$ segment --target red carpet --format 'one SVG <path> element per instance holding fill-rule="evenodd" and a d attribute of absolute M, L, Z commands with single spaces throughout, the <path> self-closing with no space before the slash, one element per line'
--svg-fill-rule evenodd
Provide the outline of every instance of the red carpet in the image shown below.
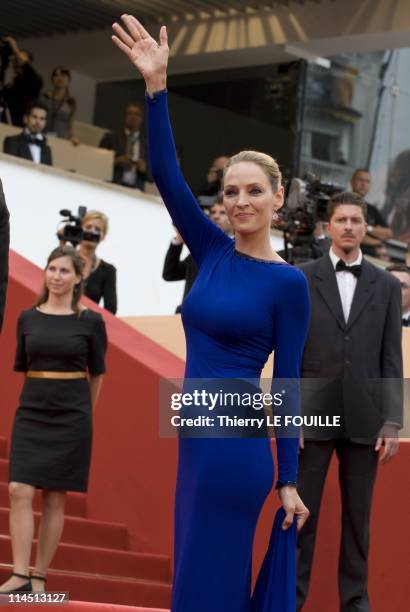
<path fill-rule="evenodd" d="M 69 604 L 64 606 L 64 610 L 69 610 L 69 612 L 168 612 L 167 610 L 155 608 L 146 608 L 126 606 L 106 604 L 96 604 L 85 602 L 70 601 Z M 1 605 L 1 609 L 6 611 L 27 610 L 27 605 L 15 605 Z M 49 606 L 43 605 L 42 607 L 51 608 L 55 608 L 55 605 Z"/>
<path fill-rule="evenodd" d="M 170 552 L 172 545 L 172 514 L 176 456 L 176 441 L 158 439 L 159 426 L 157 409 L 160 376 L 179 377 L 183 370 L 183 362 L 109 313 L 103 312 L 109 337 L 108 370 L 104 382 L 104 389 L 96 411 L 89 491 L 87 495 L 71 493 L 67 495 L 65 527 L 62 540 L 49 571 L 47 587 L 50 591 L 68 591 L 74 603 L 69 606 L 74 610 L 128 610 L 119 606 L 135 606 L 134 610 L 169 610 L 171 590 Z M 7 308 L 1 342 L 0 380 L 8 382 L 2 385 L 2 416 L 0 420 L 0 584 L 10 575 L 12 561 L 8 523 L 8 476 L 7 445 L 22 383 L 22 376 L 12 372 L 15 348 L 15 326 L 18 313 L 30 306 L 41 286 L 42 276 L 40 269 L 11 252 Z M 41 493 L 37 491 L 34 503 L 36 526 L 39 522 L 41 507 Z"/>
<path fill-rule="evenodd" d="M 130 608 L 130 604 L 167 607 L 170 599 L 170 559 L 164 555 L 136 552 L 127 550 L 127 530 L 125 525 L 86 519 L 86 495 L 68 494 L 66 522 L 62 540 L 49 573 L 47 587 L 51 591 L 69 591 L 70 597 L 87 602 L 100 602 L 94 605 L 90 603 L 71 603 L 69 607 L 75 610 L 123 610 L 143 610 L 144 608 Z M 8 535 L 8 509 L 6 441 L 0 437 L 0 582 L 4 581 L 10 573 L 11 565 L 11 554 L 10 539 Z M 35 508 L 41 508 L 41 494 L 37 491 L 35 504 Z M 116 605 L 101 606 L 106 602 L 128 605 L 124 607 Z M 1 605 L 1 609 L 17 609 L 15 604 L 11 606 Z M 36 512 L 37 525 L 40 512 Z"/>
<path fill-rule="evenodd" d="M 103 312 L 109 335 L 108 369 L 96 414 L 90 486 L 88 496 L 72 494 L 68 496 L 66 523 L 62 541 L 49 574 L 48 589 L 68 591 L 73 601 L 68 607 L 74 611 L 94 612 L 168 609 L 170 600 L 170 556 L 172 548 L 172 521 L 177 452 L 175 440 L 160 438 L 159 433 L 158 393 L 160 378 L 181 378 L 184 365 L 178 359 L 110 314 Z M 410 603 L 408 581 L 410 573 L 410 528 L 407 517 L 410 500 L 409 472 L 410 458 L 410 443 L 403 443 L 397 458 L 379 470 L 374 499 L 372 518 L 369 588 L 373 612 L 408 612 Z M 0 380 L 8 383 L 2 385 L 2 409 L 0 423 L 0 582 L 10 573 L 11 553 L 8 535 L 7 454 L 6 440 L 9 436 L 22 382 L 21 376 L 12 372 L 15 344 L 15 327 L 18 313 L 32 304 L 41 283 L 42 275 L 38 268 L 12 253 L 6 316 L 1 342 Z M 333 612 L 338 609 L 337 594 L 337 551 L 340 534 L 340 505 L 337 481 L 337 465 L 333 462 L 325 488 L 311 588 L 306 612 Z M 267 500 L 256 533 L 254 573 L 258 568 L 266 548 L 278 499 L 275 492 Z M 16 605 L 2 608 L 16 610 Z"/>

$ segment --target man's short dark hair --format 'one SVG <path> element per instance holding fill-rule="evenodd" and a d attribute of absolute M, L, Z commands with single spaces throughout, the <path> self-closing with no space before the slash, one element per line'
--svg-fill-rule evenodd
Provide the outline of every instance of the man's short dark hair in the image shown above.
<path fill-rule="evenodd" d="M 392 264 L 386 268 L 386 271 L 391 272 L 402 272 L 406 273 L 410 275 L 410 267 L 409 267 L 405 264 Z"/>
<path fill-rule="evenodd" d="M 129 108 L 133 107 L 138 108 L 142 115 L 143 111 L 142 107 L 140 104 L 136 103 L 128 103 L 125 108 L 124 110 L 124 114 L 126 114 L 128 112 Z"/>
<path fill-rule="evenodd" d="M 365 221 L 367 221 L 367 207 L 366 203 L 360 195 L 356 193 L 352 192 L 341 192 L 334 195 L 329 201 L 327 207 L 327 219 L 329 222 L 337 207 L 341 205 L 352 205 L 360 207 L 362 211 Z"/>
<path fill-rule="evenodd" d="M 47 113 L 48 113 L 48 108 L 46 104 L 40 100 L 34 100 L 29 103 L 25 114 L 30 116 L 31 111 L 35 108 L 43 110 Z"/>
<path fill-rule="evenodd" d="M 361 173 L 365 173 L 370 174 L 370 172 L 368 168 L 363 167 L 355 169 L 351 178 L 351 181 L 355 181 L 354 180 L 360 172 Z"/>

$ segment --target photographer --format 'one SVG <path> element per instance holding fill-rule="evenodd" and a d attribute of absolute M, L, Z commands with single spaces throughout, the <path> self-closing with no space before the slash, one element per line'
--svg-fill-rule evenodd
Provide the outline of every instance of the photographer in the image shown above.
<path fill-rule="evenodd" d="M 78 247 L 78 251 L 84 262 L 84 272 L 83 272 L 85 287 L 84 294 L 89 298 L 98 304 L 103 298 L 104 308 L 115 314 L 117 310 L 116 275 L 116 268 L 112 265 L 97 257 L 96 252 L 98 246 L 105 238 L 108 232 L 108 218 L 104 213 L 94 210 L 90 210 L 84 215 L 81 222 L 82 229 L 85 234 Z"/>
<path fill-rule="evenodd" d="M 220 192 L 221 188 L 221 184 L 223 173 L 223 169 L 229 158 L 225 156 L 221 156 L 214 159 L 209 169 L 208 170 L 206 183 L 201 188 L 198 195 L 201 197 L 202 196 L 214 197 Z"/>
<path fill-rule="evenodd" d="M 367 206 L 367 231 L 362 242 L 362 250 L 364 254 L 373 255 L 375 248 L 381 245 L 383 241 L 389 240 L 393 237 L 393 233 L 380 211 L 376 206 L 366 201 L 366 199 L 371 190 L 371 176 L 369 172 L 366 168 L 357 168 L 353 174 L 351 180 L 352 191 L 360 195 L 366 202 Z"/>
<path fill-rule="evenodd" d="M 196 278 L 198 271 L 197 266 L 191 254 L 189 254 L 181 261 L 181 256 L 184 242 L 177 229 L 175 237 L 172 240 L 165 258 L 162 276 L 165 281 L 174 281 L 185 280 L 185 285 L 182 302 L 189 292 Z M 224 205 L 222 193 L 220 192 L 209 210 L 209 218 L 223 231 L 229 235 L 232 235 L 232 227 L 228 219 Z M 176 314 L 181 313 L 181 304 L 176 308 Z"/>
<path fill-rule="evenodd" d="M 14 38 L 8 36 L 1 39 L 0 45 L 2 46 L 2 73 L 7 67 L 9 59 L 12 55 L 14 73 L 15 75 L 13 81 L 4 88 L 4 100 L 10 113 L 12 125 L 23 126 L 23 118 L 29 103 L 38 98 L 42 87 L 42 79 L 32 66 L 33 60 L 32 54 L 26 50 L 20 50 Z M 8 119 L 4 111 L 1 120 L 7 122 Z"/>
<path fill-rule="evenodd" d="M 318 259 L 325 255 L 329 250 L 331 243 L 326 231 L 325 219 L 327 204 L 331 196 L 340 191 L 337 186 L 321 182 L 319 178 L 309 172 L 303 179 L 295 177 L 288 182 L 285 211 L 278 220 L 274 221 L 274 227 L 283 231 L 284 237 L 284 249 L 278 252 L 288 263 L 298 266 L 299 264 Z"/>

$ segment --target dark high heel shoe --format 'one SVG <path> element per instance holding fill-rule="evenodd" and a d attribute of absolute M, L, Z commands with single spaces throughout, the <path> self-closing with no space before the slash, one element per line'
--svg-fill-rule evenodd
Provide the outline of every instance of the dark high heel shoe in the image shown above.
<path fill-rule="evenodd" d="M 35 575 L 36 574 L 31 574 L 31 579 L 29 580 L 36 580 L 43 581 L 45 585 L 47 581 L 47 580 L 45 576 Z M 32 584 L 31 587 L 32 589 Z"/>
<path fill-rule="evenodd" d="M 14 572 L 10 575 L 18 577 L 22 579 L 26 579 L 27 581 L 22 585 L 18 588 L 12 590 L 0 592 L 0 595 L 5 595 L 13 593 L 18 593 L 20 592 L 27 593 L 31 592 L 32 588 L 32 586 L 30 576 L 25 575 L 15 572 Z"/>

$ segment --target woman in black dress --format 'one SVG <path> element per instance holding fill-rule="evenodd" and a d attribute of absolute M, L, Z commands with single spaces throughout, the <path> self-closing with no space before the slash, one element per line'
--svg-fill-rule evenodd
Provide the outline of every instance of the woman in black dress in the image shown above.
<path fill-rule="evenodd" d="M 64 523 L 65 491 L 87 491 L 92 435 L 92 414 L 100 389 L 105 368 L 106 337 L 105 326 L 101 315 L 81 306 L 83 263 L 78 253 L 71 246 L 57 247 L 49 257 L 45 273 L 45 286 L 36 306 L 22 312 L 18 320 L 15 370 L 26 373 L 26 377 L 13 427 L 9 470 L 10 524 L 13 558 L 13 574 L 0 588 L 0 592 L 9 592 L 13 590 L 44 591 L 45 577 L 61 537 Z M 32 502 L 36 487 L 43 490 L 43 510 L 40 524 L 35 564 L 31 579 L 28 574 L 34 530 Z"/>
<path fill-rule="evenodd" d="M 79 252 L 84 262 L 84 281 L 85 285 L 84 294 L 89 298 L 98 304 L 103 298 L 104 308 L 115 314 L 117 310 L 116 277 L 116 268 L 112 265 L 97 257 L 96 251 L 98 246 L 105 238 L 108 232 L 108 218 L 104 213 L 94 210 L 89 210 L 82 219 L 82 228 L 85 233 L 94 239 L 86 239 L 82 240 L 79 246 Z"/>

